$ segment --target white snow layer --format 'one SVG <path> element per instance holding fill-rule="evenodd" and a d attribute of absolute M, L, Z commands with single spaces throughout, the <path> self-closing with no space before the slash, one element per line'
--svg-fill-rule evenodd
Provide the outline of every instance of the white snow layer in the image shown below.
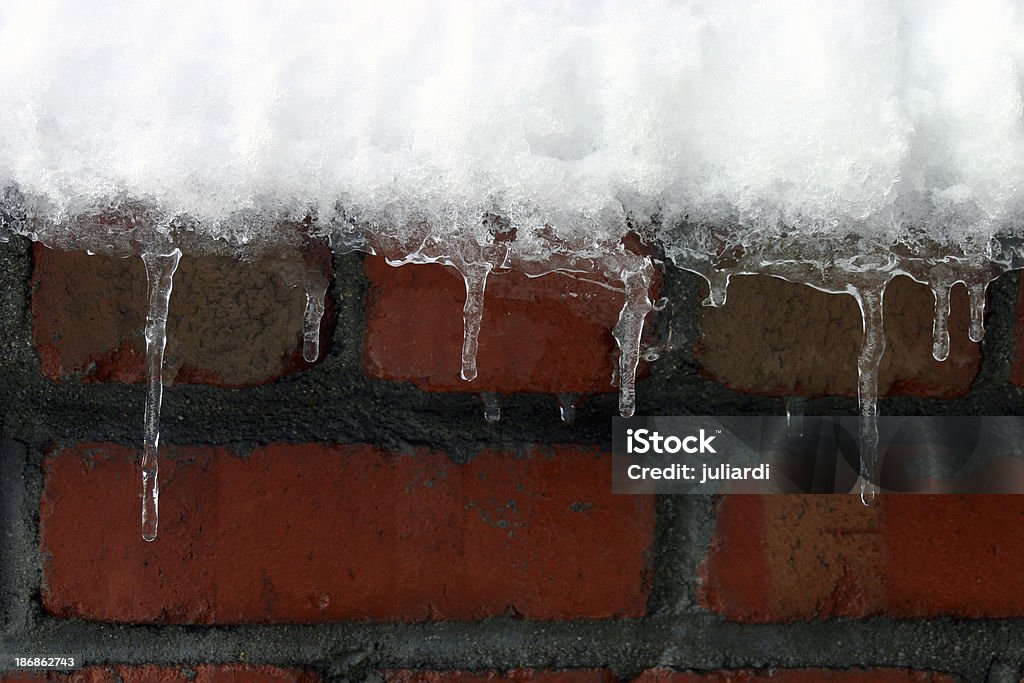
<path fill-rule="evenodd" d="M 161 221 L 188 215 L 198 233 L 255 242 L 278 230 L 274 221 L 231 221 L 239 215 L 346 217 L 400 239 L 417 224 L 443 235 L 477 230 L 483 213 L 499 214 L 526 235 L 541 227 L 570 244 L 614 243 L 626 230 L 626 217 L 726 224 L 755 240 L 783 231 L 813 234 L 855 232 L 894 243 L 923 228 L 940 241 L 955 243 L 1013 229 L 1022 209 L 1024 170 L 1024 7 L 1004 0 L 941 2 L 922 0 L 791 1 L 529 0 L 306 2 L 175 0 L 5 0 L 0 6 L 0 187 L 15 187 L 51 223 L 128 196 L 156 208 Z"/>

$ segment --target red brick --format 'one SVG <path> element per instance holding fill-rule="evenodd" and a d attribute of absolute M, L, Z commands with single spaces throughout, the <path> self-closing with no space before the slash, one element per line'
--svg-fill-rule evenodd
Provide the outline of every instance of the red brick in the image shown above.
<path fill-rule="evenodd" d="M 285 669 L 269 666 L 235 664 L 231 665 L 201 665 L 193 667 L 160 667 L 151 665 L 133 666 L 89 666 L 77 672 L 40 674 L 18 674 L 0 678 L 0 683 L 33 683 L 45 681 L 57 681 L 65 683 L 315 683 L 323 679 L 311 672 L 294 669 Z"/>
<path fill-rule="evenodd" d="M 619 317 L 624 295 L 592 282 L 555 273 L 534 279 L 515 272 L 492 274 L 488 279 L 479 342 L 478 377 L 469 383 L 460 378 L 465 290 L 462 278 L 454 269 L 439 265 L 412 265 L 394 268 L 379 257 L 365 259 L 365 269 L 371 285 L 368 301 L 365 352 L 366 373 L 375 378 L 411 381 L 426 390 L 511 393 L 518 392 L 612 392 L 610 381 L 619 354 L 611 332 Z"/>
<path fill-rule="evenodd" d="M 168 321 L 168 341 L 165 359 L 165 378 L 172 382 L 240 386 L 259 384 L 311 367 L 302 358 L 302 325 L 305 303 L 305 292 L 286 283 L 281 273 L 313 268 L 327 278 L 331 276 L 329 252 L 324 246 L 304 253 L 294 250 L 263 259 L 242 262 L 226 256 L 184 255 L 175 276 Z M 38 244 L 34 246 L 32 309 L 34 322 L 33 341 L 39 354 L 44 375 L 53 381 L 112 382 L 141 382 L 144 377 L 144 331 L 147 296 L 145 272 L 141 259 L 53 251 Z M 335 315 L 330 296 L 321 333 L 321 357 L 329 348 Z"/>
<path fill-rule="evenodd" d="M 764 276 L 733 277 L 725 307 L 700 309 L 701 338 L 694 348 L 703 375 L 743 392 L 774 396 L 793 395 L 857 395 L 857 357 L 862 337 L 862 323 L 858 305 L 852 296 L 827 294 L 806 286 Z M 905 277 L 897 277 L 887 287 L 884 300 L 886 348 L 879 370 L 879 391 L 883 396 L 908 395 L 949 399 L 967 393 L 981 365 L 980 345 L 968 340 L 969 305 L 966 290 L 961 284 L 952 289 L 949 321 L 950 355 L 943 363 L 932 358 L 932 327 L 934 299 L 929 289 Z"/>
<path fill-rule="evenodd" d="M 323 622 L 353 619 L 412 621 L 479 618 L 510 613 L 536 619 L 598 618 L 643 615 L 649 587 L 648 551 L 654 526 L 653 497 L 612 496 L 610 459 L 589 449 L 565 446 L 517 454 L 486 452 L 459 466 L 437 451 L 398 456 L 363 446 L 273 445 L 239 456 L 221 448 L 168 448 L 161 465 L 161 522 L 159 539 L 151 545 L 140 540 L 138 484 L 134 450 L 96 443 L 53 453 L 45 460 L 45 487 L 41 503 L 41 544 L 46 557 L 43 600 L 52 615 L 109 621 L 214 624 L 273 622 Z"/>
<path fill-rule="evenodd" d="M 442 671 L 417 671 L 403 670 L 386 672 L 384 680 L 388 683 L 563 683 L 613 683 L 616 679 L 610 671 L 593 669 L 567 670 L 547 670 L 517 669 L 504 672 L 488 671 L 462 671 L 458 670 Z"/>
<path fill-rule="evenodd" d="M 956 683 L 959 678 L 948 674 L 885 668 L 853 669 L 836 670 L 814 669 L 774 669 L 766 672 L 745 670 L 721 671 L 705 673 L 676 672 L 667 670 L 649 670 L 633 681 L 637 683 L 754 683 L 758 681 L 771 681 L 779 683 Z"/>
<path fill-rule="evenodd" d="M 1011 495 L 960 496 L 883 495 L 873 508 L 865 508 L 855 496 L 726 496 L 721 500 L 714 540 L 701 569 L 701 601 L 705 606 L 732 619 L 750 622 L 771 622 L 836 617 L 887 615 L 898 618 L 948 616 L 973 618 L 1024 616 L 1024 577 L 1018 569 L 1024 559 L 1024 537 L 1018 532 L 1024 522 L 1024 497 Z"/>

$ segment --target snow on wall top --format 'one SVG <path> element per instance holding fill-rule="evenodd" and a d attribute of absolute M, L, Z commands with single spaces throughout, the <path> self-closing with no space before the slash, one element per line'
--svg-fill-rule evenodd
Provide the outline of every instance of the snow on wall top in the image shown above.
<path fill-rule="evenodd" d="M 8 203 L 37 213 L 36 237 L 58 244 L 91 227 L 70 218 L 138 201 L 160 231 L 185 216 L 192 234 L 243 243 L 274 239 L 279 219 L 337 221 L 388 237 L 416 241 L 424 227 L 443 238 L 480 229 L 481 214 L 497 214 L 517 228 L 524 247 L 543 254 L 545 239 L 530 240 L 538 228 L 577 248 L 615 242 L 625 231 L 625 216 L 734 225 L 741 242 L 788 230 L 800 233 L 858 232 L 894 242 L 923 227 L 940 240 L 955 242 L 1012 229 L 1021 212 L 1024 174 L 1024 7 L 995 0 L 964 2 L 860 0 L 854 2 L 610 1 L 567 2 L 477 1 L 272 2 L 5 0 L 0 9 L 0 185 L 8 188 Z M 677 239 L 681 228 L 671 228 L 661 238 Z"/>

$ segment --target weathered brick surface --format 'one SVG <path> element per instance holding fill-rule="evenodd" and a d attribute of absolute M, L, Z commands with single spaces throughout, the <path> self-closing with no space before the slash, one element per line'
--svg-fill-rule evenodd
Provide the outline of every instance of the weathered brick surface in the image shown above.
<path fill-rule="evenodd" d="M 292 287 L 283 275 L 295 275 L 308 266 L 317 268 L 325 278 L 330 278 L 330 260 L 319 253 L 301 254 L 296 250 L 249 263 L 225 256 L 183 256 L 175 276 L 168 321 L 165 377 L 172 382 L 241 386 L 263 383 L 310 366 L 302 359 L 302 331 L 305 297 L 302 287 Z M 137 382 L 143 380 L 145 344 L 144 333 L 147 299 L 145 271 L 141 259 L 53 251 L 37 244 L 34 248 L 32 310 L 34 323 L 33 340 L 41 359 L 44 375 L 55 381 L 75 379 L 85 382 Z M 328 296 L 328 311 L 321 329 L 321 356 L 329 348 L 334 312 Z"/>
<path fill-rule="evenodd" d="M 701 571 L 701 600 L 706 607 L 738 621 L 763 622 L 884 614 L 895 617 L 1003 617 L 1024 615 L 1024 576 L 1017 569 L 1024 560 L 1024 537 L 1018 532 L 1024 522 L 1024 496 L 917 496 L 883 495 L 876 506 L 866 509 L 855 496 L 727 496 L 721 500 L 715 537 Z"/>
<path fill-rule="evenodd" d="M 416 620 L 468 619 L 511 614 L 537 619 L 598 618 L 644 614 L 654 520 L 653 497 L 612 496 L 608 458 L 584 447 L 551 447 L 520 454 L 488 452 L 460 466 L 436 451 L 401 456 L 359 446 L 273 445 L 240 456 L 220 448 L 168 448 L 161 464 L 161 522 L 159 539 L 151 545 L 140 540 L 138 484 L 134 450 L 95 443 L 53 453 L 45 461 L 45 486 L 41 506 L 41 542 L 46 559 L 43 598 L 46 609 L 57 616 L 126 622 L 220 623 L 271 622 L 319 622 L 351 619 Z"/>
<path fill-rule="evenodd" d="M 46 681 L 66 683 L 316 683 L 322 679 L 314 673 L 297 669 L 285 669 L 269 666 L 235 664 L 231 665 L 209 665 L 170 667 L 162 667 L 150 665 L 132 666 L 89 666 L 79 671 L 63 673 L 53 672 L 46 674 L 13 674 L 6 676 L 0 673 L 0 683 L 36 683 Z"/>
<path fill-rule="evenodd" d="M 424 389 L 437 391 L 548 392 L 612 392 L 611 380 L 618 353 L 612 333 L 623 303 L 624 295 L 593 282 L 556 273 L 533 279 L 516 272 L 494 274 L 488 278 L 479 342 L 478 377 L 470 383 L 460 378 L 465 288 L 461 276 L 453 269 L 439 265 L 388 266 L 382 257 L 365 260 L 365 269 L 371 284 L 367 307 L 367 333 L 365 343 L 366 373 L 375 378 L 412 381 Z"/>
<path fill-rule="evenodd" d="M 733 277 L 726 306 L 719 308 L 701 307 L 699 322 L 702 336 L 695 349 L 703 374 L 740 391 L 771 395 L 855 395 L 857 382 L 856 360 L 862 337 L 862 323 L 857 303 L 852 296 L 827 294 L 803 285 L 786 282 L 773 277 Z M 949 322 L 950 344 L 949 358 L 941 363 L 932 358 L 932 327 L 934 299 L 929 289 L 904 277 L 894 279 L 886 290 L 884 302 L 885 331 L 887 347 L 880 367 L 879 390 L 882 395 L 911 395 L 923 397 L 950 398 L 967 393 L 981 365 L 980 346 L 968 339 L 969 307 L 965 288 L 960 284 L 952 290 Z"/>
<path fill-rule="evenodd" d="M 617 681 L 611 671 L 595 669 L 565 670 L 549 670 L 518 669 L 503 672 L 491 671 L 442 671 L 402 670 L 385 672 L 384 678 L 387 683 L 541 683 L 613 683 Z"/>
<path fill-rule="evenodd" d="M 867 669 L 833 670 L 819 669 L 775 669 L 768 671 L 755 671 L 745 670 L 702 673 L 676 672 L 665 670 L 649 670 L 636 679 L 634 683 L 755 683 L 759 681 L 771 681 L 777 683 L 955 683 L 960 679 L 947 674 L 899 669 L 873 668 Z"/>

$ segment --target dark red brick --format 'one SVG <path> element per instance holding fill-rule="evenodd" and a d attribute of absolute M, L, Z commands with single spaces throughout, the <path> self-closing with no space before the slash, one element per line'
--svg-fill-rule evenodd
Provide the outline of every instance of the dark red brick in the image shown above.
<path fill-rule="evenodd" d="M 610 671 L 594 669 L 568 670 L 549 670 L 518 669 L 503 672 L 489 671 L 465 671 L 453 670 L 445 671 L 403 670 L 386 672 L 384 680 L 388 683 L 604 683 L 614 683 L 616 679 Z"/>
<path fill-rule="evenodd" d="M 231 665 L 201 665 L 193 667 L 163 667 L 151 665 L 133 666 L 89 666 L 79 671 L 64 673 L 0 675 L 0 683 L 36 683 L 46 681 L 69 683 L 315 683 L 323 679 L 311 672 L 295 669 L 285 669 L 269 666 L 235 664 Z"/>
<path fill-rule="evenodd" d="M 773 622 L 823 618 L 886 615 L 898 618 L 950 616 L 974 618 L 1024 616 L 1024 577 L 1017 569 L 1024 560 L 1024 537 L 1017 532 L 1024 522 L 1024 497 L 1009 495 L 961 496 L 883 495 L 873 508 L 865 508 L 855 496 L 726 496 L 720 502 L 717 525 L 711 549 L 701 569 L 701 600 L 705 606 L 732 619 L 750 622 Z"/>
<path fill-rule="evenodd" d="M 366 373 L 375 378 L 412 381 L 422 388 L 435 391 L 548 392 L 608 392 L 618 353 L 611 331 L 617 322 L 624 299 L 623 295 L 593 282 L 556 273 L 533 279 L 516 272 L 492 274 L 488 279 L 479 342 L 478 377 L 469 383 L 460 378 L 465 289 L 462 278 L 454 269 L 439 265 L 388 266 L 382 257 L 365 260 L 365 269 L 372 285 L 368 300 L 365 351 Z"/>
<path fill-rule="evenodd" d="M 649 550 L 654 526 L 653 497 L 612 496 L 609 458 L 588 449 L 564 446 L 517 454 L 484 452 L 462 466 L 433 451 L 399 456 L 363 446 L 272 445 L 241 456 L 219 448 L 169 448 L 161 461 L 161 536 L 152 544 L 140 540 L 138 484 L 134 450 L 95 443 L 53 453 L 45 460 L 45 487 L 41 503 L 41 543 L 46 558 L 43 603 L 52 615 L 109 621 L 214 624 L 269 622 L 323 622 L 353 619 L 413 621 L 475 618 L 511 614 L 537 619 L 599 618 L 643 615 L 649 587 Z"/>
<path fill-rule="evenodd" d="M 806 286 L 764 276 L 733 277 L 724 308 L 700 307 L 701 339 L 694 347 L 703 375 L 741 391 L 767 395 L 857 395 L 857 357 L 862 337 L 862 322 L 857 304 L 852 296 L 827 294 Z M 934 299 L 929 289 L 903 276 L 893 280 L 886 290 L 884 302 L 886 349 L 879 371 L 879 390 L 882 396 L 908 395 L 949 399 L 967 393 L 981 365 L 980 345 L 968 340 L 969 307 L 966 289 L 960 284 L 951 291 L 951 312 L 948 323 L 950 338 L 950 355 L 943 363 L 932 358 L 932 327 Z"/>
<path fill-rule="evenodd" d="M 311 367 L 302 358 L 302 326 L 306 294 L 284 280 L 282 273 L 315 267 L 327 279 L 331 274 L 329 258 L 324 258 L 321 247 L 304 254 L 294 250 L 256 261 L 240 261 L 226 256 L 184 255 L 175 276 L 168 322 L 168 341 L 165 360 L 165 378 L 171 382 L 240 386 L 259 384 Z M 148 291 L 141 259 L 53 251 L 38 244 L 34 246 L 32 309 L 34 324 L 33 338 L 45 376 L 54 381 L 111 382 L 140 382 L 144 376 L 144 331 Z M 329 348 L 334 317 L 334 305 L 328 296 L 326 317 L 321 328 L 321 357 Z"/>
<path fill-rule="evenodd" d="M 635 683 L 755 683 L 759 681 L 771 681 L 777 683 L 956 683 L 960 678 L 948 674 L 885 668 L 835 670 L 817 669 L 774 669 L 766 672 L 745 670 L 723 671 L 704 673 L 677 672 L 665 670 L 651 670 L 634 679 Z"/>

